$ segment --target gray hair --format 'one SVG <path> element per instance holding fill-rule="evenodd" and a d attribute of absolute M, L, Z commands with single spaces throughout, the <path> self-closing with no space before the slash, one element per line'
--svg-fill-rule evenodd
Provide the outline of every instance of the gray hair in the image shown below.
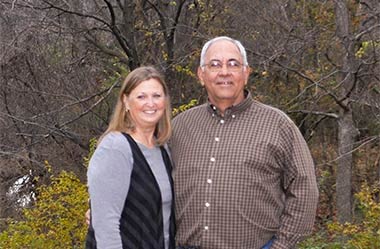
<path fill-rule="evenodd" d="M 218 41 L 223 40 L 229 41 L 236 45 L 240 52 L 243 59 L 243 64 L 244 66 L 248 66 L 247 56 L 246 51 L 244 47 L 241 43 L 240 41 L 236 40 L 226 36 L 221 36 L 214 38 L 205 43 L 202 49 L 201 53 L 200 62 L 200 66 L 203 68 L 205 65 L 205 56 L 207 51 L 212 44 Z"/>

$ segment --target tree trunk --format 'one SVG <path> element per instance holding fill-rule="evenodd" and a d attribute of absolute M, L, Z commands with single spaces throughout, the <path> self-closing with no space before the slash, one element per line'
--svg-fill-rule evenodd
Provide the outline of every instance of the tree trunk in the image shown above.
<path fill-rule="evenodd" d="M 352 218 L 352 184 L 353 152 L 355 137 L 358 134 L 354 124 L 350 102 L 350 97 L 356 84 L 354 74 L 356 67 L 356 60 L 354 52 L 354 45 L 355 41 L 350 32 L 350 14 L 345 0 L 336 0 L 335 4 L 336 26 L 337 37 L 338 37 L 342 46 L 341 71 L 337 78 L 338 85 L 342 84 L 339 96 L 341 110 L 338 125 L 338 137 L 339 155 L 336 178 L 337 214 L 339 223 L 351 222 Z"/>
<path fill-rule="evenodd" d="M 350 222 L 352 219 L 352 162 L 353 164 L 352 154 L 354 135 L 352 131 L 354 130 L 353 123 L 352 115 L 351 111 L 343 111 L 339 121 L 339 137 L 338 135 L 339 157 L 336 178 L 336 187 L 337 205 L 337 209 L 338 221 L 341 223 Z"/>

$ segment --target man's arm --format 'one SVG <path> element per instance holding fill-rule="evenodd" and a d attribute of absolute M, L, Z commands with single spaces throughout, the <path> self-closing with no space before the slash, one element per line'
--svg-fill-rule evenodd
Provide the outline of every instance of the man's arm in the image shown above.
<path fill-rule="evenodd" d="M 318 201 L 318 188 L 316 180 L 314 164 L 307 145 L 304 139 L 296 126 L 291 122 L 283 122 L 282 144 L 284 149 L 283 160 L 284 171 L 283 182 L 283 187 L 285 195 L 285 208 L 281 218 L 281 225 L 279 230 L 276 235 L 276 239 L 272 245 L 271 249 L 287 249 L 294 248 L 296 244 L 312 231 L 314 223 Z"/>
<path fill-rule="evenodd" d="M 92 210 L 88 209 L 85 214 L 85 223 L 88 225 L 90 225 L 90 221 L 91 211 Z"/>

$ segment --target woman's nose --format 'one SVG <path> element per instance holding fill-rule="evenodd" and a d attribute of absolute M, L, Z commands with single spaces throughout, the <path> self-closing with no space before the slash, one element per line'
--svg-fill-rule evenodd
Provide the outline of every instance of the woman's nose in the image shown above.
<path fill-rule="evenodd" d="M 152 97 L 148 97 L 147 99 L 147 103 L 146 104 L 150 106 L 154 105 L 155 103 L 154 99 Z"/>

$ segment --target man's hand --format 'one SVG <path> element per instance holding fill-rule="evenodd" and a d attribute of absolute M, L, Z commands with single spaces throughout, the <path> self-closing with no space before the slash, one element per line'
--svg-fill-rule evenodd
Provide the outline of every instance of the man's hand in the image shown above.
<path fill-rule="evenodd" d="M 88 225 L 90 225 L 90 221 L 91 211 L 92 210 L 88 209 L 85 214 L 85 218 L 87 226 Z"/>

